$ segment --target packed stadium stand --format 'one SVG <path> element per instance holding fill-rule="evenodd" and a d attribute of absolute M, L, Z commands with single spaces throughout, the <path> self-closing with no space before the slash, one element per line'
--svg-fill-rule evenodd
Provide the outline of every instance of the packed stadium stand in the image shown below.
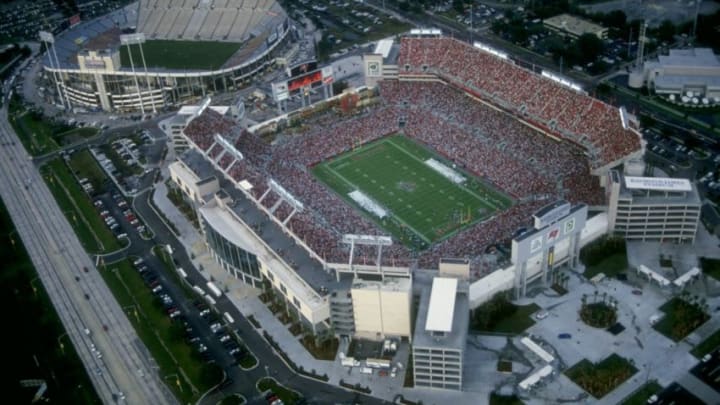
<path fill-rule="evenodd" d="M 184 1 L 156 0 L 141 0 L 139 7 L 138 31 L 146 34 L 148 38 L 157 39 L 167 39 L 229 41 L 241 42 L 247 40 L 254 28 L 269 16 L 280 13 L 281 9 L 275 0 L 188 0 Z"/>
<path fill-rule="evenodd" d="M 640 140 L 622 125 L 619 109 L 533 73 L 513 63 L 477 49 L 466 43 L 452 38 L 442 37 L 433 38 L 403 37 L 401 43 L 398 66 L 401 77 L 436 76 L 502 108 L 565 139 L 582 146 L 590 155 L 590 163 L 593 170 L 605 169 L 640 149 Z"/>

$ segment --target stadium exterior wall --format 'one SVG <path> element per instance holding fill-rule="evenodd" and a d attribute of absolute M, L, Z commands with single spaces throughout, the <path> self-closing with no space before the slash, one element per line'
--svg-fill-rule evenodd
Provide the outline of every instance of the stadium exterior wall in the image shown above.
<path fill-rule="evenodd" d="M 512 265 L 504 269 L 498 270 L 470 284 L 469 293 L 470 308 L 473 309 L 486 302 L 496 294 L 500 292 L 507 291 L 514 287 L 514 281 L 516 277 L 516 266 Z M 580 235 L 580 247 L 584 246 L 600 237 L 608 232 L 608 214 L 602 213 L 588 219 Z M 541 267 L 542 253 L 529 259 L 527 268 L 528 276 L 528 280 L 536 278 L 541 274 L 542 266 Z M 569 239 L 557 244 L 554 251 L 555 257 L 555 265 L 558 266 L 567 260 L 568 256 Z"/>
<path fill-rule="evenodd" d="M 234 66 L 222 69 L 202 71 L 150 71 L 145 73 L 141 66 L 136 66 L 135 71 L 117 70 L 111 72 L 100 69 L 54 68 L 45 64 L 43 68 L 54 87 L 55 73 L 59 73 L 59 80 L 64 92 L 62 97 L 68 99 L 74 106 L 99 110 L 127 112 L 158 109 L 184 102 L 196 100 L 214 92 L 231 90 L 237 88 L 237 82 L 248 79 L 273 62 L 276 54 L 280 51 L 288 38 L 289 28 L 267 50 L 253 59 Z M 140 85 L 140 97 L 137 89 Z"/>

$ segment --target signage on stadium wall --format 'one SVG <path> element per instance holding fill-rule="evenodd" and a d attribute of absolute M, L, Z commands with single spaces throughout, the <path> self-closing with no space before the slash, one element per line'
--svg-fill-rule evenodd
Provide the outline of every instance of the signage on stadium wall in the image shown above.
<path fill-rule="evenodd" d="M 106 67 L 106 62 L 101 59 L 97 59 L 85 58 L 85 68 L 90 69 L 95 69 L 104 70 Z"/>
<path fill-rule="evenodd" d="M 287 83 L 288 91 L 292 93 L 301 89 L 305 87 L 311 87 L 317 84 L 321 83 L 323 78 L 321 70 L 317 70 L 290 80 Z"/>
<path fill-rule="evenodd" d="M 566 216 L 570 211 L 570 204 L 565 201 L 557 201 L 540 209 L 533 215 L 534 219 L 534 225 L 537 230 L 555 222 L 560 218 Z"/>
<path fill-rule="evenodd" d="M 269 36 L 267 40 L 267 45 L 270 46 L 277 40 L 278 36 L 276 32 L 272 32 Z"/>
<path fill-rule="evenodd" d="M 329 84 L 333 83 L 334 79 L 333 68 L 332 66 L 327 66 L 322 68 L 322 75 L 323 83 L 325 84 Z"/>
<path fill-rule="evenodd" d="M 287 69 L 288 77 L 292 78 L 312 72 L 318 69 L 317 61 L 311 60 L 312 61 L 307 61 L 296 65 Z"/>
<path fill-rule="evenodd" d="M 555 217 L 552 222 L 547 223 L 543 228 L 528 231 L 516 237 L 512 241 L 511 262 L 516 264 L 526 262 L 531 258 L 544 252 L 548 252 L 548 260 L 555 260 L 550 258 L 557 246 L 575 235 L 579 234 L 585 226 L 587 215 L 587 206 L 583 204 L 569 208 L 566 212 L 563 205 L 550 210 L 549 213 L 555 214 L 562 213 L 561 217 Z M 563 210 L 557 210 L 561 207 Z"/>
<path fill-rule="evenodd" d="M 287 82 L 282 82 L 278 83 L 271 83 L 273 99 L 278 102 L 285 100 L 289 98 L 289 93 L 288 89 Z"/>

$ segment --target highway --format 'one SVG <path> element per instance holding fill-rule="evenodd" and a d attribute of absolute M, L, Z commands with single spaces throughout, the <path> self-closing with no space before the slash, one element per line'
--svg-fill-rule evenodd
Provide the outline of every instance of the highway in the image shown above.
<path fill-rule="evenodd" d="M 7 107 L 3 107 L 0 112 L 0 194 L 45 288 L 103 403 L 154 404 L 172 404 L 177 402 L 159 377 L 147 351 L 124 313 L 81 245 L 74 232 L 7 120 Z"/>

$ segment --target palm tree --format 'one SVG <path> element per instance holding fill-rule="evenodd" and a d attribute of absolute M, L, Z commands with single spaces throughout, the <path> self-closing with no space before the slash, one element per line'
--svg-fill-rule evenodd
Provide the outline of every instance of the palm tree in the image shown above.
<path fill-rule="evenodd" d="M 603 292 L 602 295 L 603 300 L 603 304 L 607 303 L 606 302 L 607 294 L 607 292 Z"/>
<path fill-rule="evenodd" d="M 597 302 L 597 298 L 599 293 L 596 289 L 594 292 L 594 299 L 593 303 L 596 303 Z"/>
<path fill-rule="evenodd" d="M 587 298 L 587 294 L 583 294 L 581 298 L 582 307 L 585 307 L 586 306 Z"/>

